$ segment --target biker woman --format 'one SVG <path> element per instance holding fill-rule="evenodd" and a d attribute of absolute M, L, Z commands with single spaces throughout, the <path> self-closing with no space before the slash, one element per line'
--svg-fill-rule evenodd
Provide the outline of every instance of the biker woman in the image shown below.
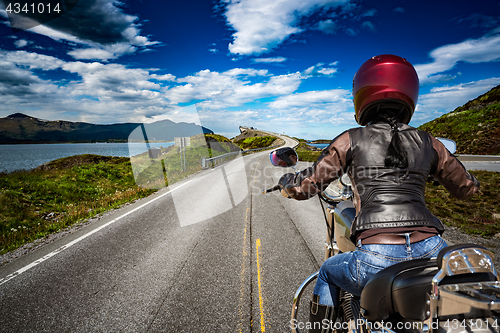
<path fill-rule="evenodd" d="M 312 166 L 296 174 L 286 174 L 279 181 L 283 195 L 299 200 L 305 200 L 317 194 L 346 171 L 350 176 L 354 193 L 353 202 L 357 212 L 350 231 L 351 240 L 356 244 L 356 250 L 330 257 L 322 264 L 314 290 L 311 304 L 310 325 L 315 328 L 308 332 L 320 332 L 323 319 L 334 319 L 339 305 L 339 288 L 358 296 L 371 276 L 386 267 L 405 260 L 435 257 L 446 244 L 441 235 L 445 229 L 442 222 L 429 211 L 425 203 L 424 192 L 426 183 L 430 175 L 440 182 L 451 194 L 460 199 L 468 199 L 479 190 L 479 183 L 449 151 L 434 136 L 407 125 L 413 115 L 418 97 L 419 81 L 415 69 L 406 59 L 393 55 L 380 55 L 367 60 L 359 69 L 353 78 L 353 88 L 355 119 L 362 126 L 345 131 L 333 140 Z"/>

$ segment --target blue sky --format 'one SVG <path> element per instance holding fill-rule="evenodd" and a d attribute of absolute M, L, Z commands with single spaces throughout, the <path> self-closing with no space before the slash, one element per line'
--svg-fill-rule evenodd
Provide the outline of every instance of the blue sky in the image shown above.
<path fill-rule="evenodd" d="M 49 120 L 81 121 L 102 124 L 129 122 L 149 122 L 160 119 L 200 123 L 218 133 L 231 137 L 237 135 L 239 125 L 251 126 L 309 139 L 332 138 L 344 130 L 355 126 L 351 92 L 353 75 L 365 60 L 378 54 L 391 53 L 404 57 L 414 65 L 421 81 L 419 102 L 411 124 L 417 126 L 448 112 L 500 84 L 500 4 L 496 1 L 394 1 L 296 0 L 137 1 L 81 0 L 70 12 L 57 19 L 30 29 L 13 33 L 4 7 L 0 0 L 0 118 L 18 112 Z"/>

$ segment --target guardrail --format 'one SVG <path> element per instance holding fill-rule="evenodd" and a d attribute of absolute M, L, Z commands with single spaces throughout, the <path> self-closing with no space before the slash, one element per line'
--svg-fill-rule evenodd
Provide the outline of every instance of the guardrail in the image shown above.
<path fill-rule="evenodd" d="M 459 154 L 455 154 L 455 155 L 460 161 L 465 163 L 470 162 L 500 162 L 500 156 L 498 155 L 475 155 Z"/>
<path fill-rule="evenodd" d="M 210 158 L 206 158 L 202 157 L 201 160 L 201 165 L 202 169 L 207 169 L 223 163 L 229 160 L 231 160 L 235 158 L 240 156 L 244 156 L 255 152 L 269 149 L 273 149 L 278 147 L 280 146 L 271 146 L 267 147 L 247 150 L 236 152 L 227 153 L 216 157 Z"/>

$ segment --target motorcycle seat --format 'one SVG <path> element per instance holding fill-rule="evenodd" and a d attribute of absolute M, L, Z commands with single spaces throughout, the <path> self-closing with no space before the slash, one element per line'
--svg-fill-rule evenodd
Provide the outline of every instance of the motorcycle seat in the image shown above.
<path fill-rule="evenodd" d="M 365 318 L 371 321 L 375 321 L 386 320 L 398 313 L 405 318 L 416 320 L 424 320 L 425 318 L 427 295 L 431 289 L 431 280 L 438 270 L 436 263 L 436 259 L 421 259 L 406 261 L 387 267 L 373 276 L 364 287 L 361 296 L 361 307 L 364 311 L 363 314 Z"/>
<path fill-rule="evenodd" d="M 364 287 L 361 296 L 361 306 L 365 318 L 371 321 L 378 321 L 402 317 L 406 319 L 422 321 L 427 318 L 428 305 L 426 306 L 428 295 L 431 291 L 432 279 L 438 272 L 437 261 L 436 257 L 431 259 L 421 259 L 406 261 L 387 267 L 373 276 Z M 483 281 L 495 281 L 496 277 L 489 273 L 476 273 L 445 277 L 440 284 L 463 283 Z"/>

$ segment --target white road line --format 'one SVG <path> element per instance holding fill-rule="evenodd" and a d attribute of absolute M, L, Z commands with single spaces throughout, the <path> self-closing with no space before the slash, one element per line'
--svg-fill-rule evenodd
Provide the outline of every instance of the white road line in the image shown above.
<path fill-rule="evenodd" d="M 0 280 L 0 285 L 5 283 L 17 276 L 28 270 L 49 259 L 59 253 L 67 249 L 90 236 L 91 235 L 99 231 L 116 222 L 122 218 L 137 211 L 161 198 L 186 185 L 196 179 L 196 177 L 179 186 L 161 195 L 138 207 L 116 218 L 78 238 L 64 245 L 50 253 L 35 261 L 27 265 L 13 273 L 1 279 Z"/>

